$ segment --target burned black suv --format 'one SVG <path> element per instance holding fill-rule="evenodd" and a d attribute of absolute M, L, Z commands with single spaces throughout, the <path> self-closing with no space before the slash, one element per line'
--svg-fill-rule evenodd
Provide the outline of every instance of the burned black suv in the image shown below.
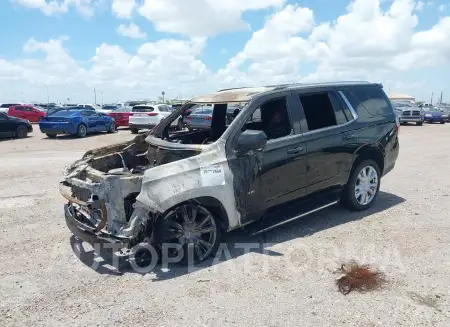
<path fill-rule="evenodd" d="M 89 151 L 79 160 L 70 166 L 60 186 L 61 193 L 67 200 L 65 207 L 66 222 L 71 231 L 80 238 L 90 243 L 115 243 L 118 247 L 131 249 L 142 242 L 147 242 L 159 248 L 166 243 L 174 247 L 173 255 L 184 259 L 190 248 L 196 262 L 203 260 L 215 252 L 225 232 L 247 225 L 255 227 L 254 234 L 340 202 L 351 210 L 364 210 L 373 204 L 379 191 L 381 178 L 393 169 L 399 153 L 399 124 L 392 106 L 380 84 L 364 82 L 341 82 L 337 83 L 279 85 L 254 88 L 240 88 L 223 90 L 193 98 L 175 111 L 152 130 L 128 142 Z M 169 133 L 171 124 L 182 116 L 184 111 L 198 104 L 213 104 L 211 129 L 195 129 Z M 227 117 L 227 108 L 237 103 L 241 104 L 239 112 L 231 121 Z"/>

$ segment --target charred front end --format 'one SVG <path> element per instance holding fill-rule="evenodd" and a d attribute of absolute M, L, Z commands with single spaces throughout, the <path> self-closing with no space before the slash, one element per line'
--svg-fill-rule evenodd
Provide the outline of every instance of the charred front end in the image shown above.
<path fill-rule="evenodd" d="M 82 159 L 77 161 L 69 167 L 65 173 L 64 179 L 60 184 L 60 192 L 67 201 L 64 207 L 66 224 L 73 234 L 92 245 L 100 243 L 114 243 L 123 248 L 130 248 L 151 236 L 155 215 L 135 201 L 141 191 L 143 175 L 145 171 L 159 165 L 186 158 L 199 153 L 195 151 L 186 151 L 176 152 L 150 145 L 145 142 L 145 134 L 138 136 L 132 141 L 90 151 L 85 154 Z"/>

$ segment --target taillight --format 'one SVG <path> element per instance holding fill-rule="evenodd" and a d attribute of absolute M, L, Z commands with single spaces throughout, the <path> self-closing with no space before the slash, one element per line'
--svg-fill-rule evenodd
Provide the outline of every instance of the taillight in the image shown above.
<path fill-rule="evenodd" d="M 148 116 L 156 116 L 159 114 L 157 113 L 148 113 Z"/>
<path fill-rule="evenodd" d="M 205 116 L 204 119 L 210 121 L 212 120 L 212 117 L 210 116 Z"/>
<path fill-rule="evenodd" d="M 133 113 L 129 113 L 129 116 L 133 116 Z"/>

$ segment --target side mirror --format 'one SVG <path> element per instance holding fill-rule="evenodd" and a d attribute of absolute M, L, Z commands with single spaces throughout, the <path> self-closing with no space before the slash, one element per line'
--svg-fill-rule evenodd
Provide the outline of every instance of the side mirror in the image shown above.
<path fill-rule="evenodd" d="M 252 150 L 255 150 L 264 148 L 267 142 L 267 138 L 266 134 L 262 131 L 252 130 L 247 130 L 242 132 L 239 137 L 237 143 L 237 152 L 241 153 L 245 153 Z"/>

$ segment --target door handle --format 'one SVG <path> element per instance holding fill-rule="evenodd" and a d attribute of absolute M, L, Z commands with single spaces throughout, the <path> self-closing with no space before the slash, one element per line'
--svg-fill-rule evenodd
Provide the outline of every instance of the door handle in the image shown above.
<path fill-rule="evenodd" d="M 287 150 L 287 153 L 290 154 L 295 154 L 303 151 L 303 147 L 298 147 L 294 148 Z"/>
<path fill-rule="evenodd" d="M 356 138 L 356 134 L 352 133 L 351 134 L 347 134 L 343 135 L 343 139 L 346 140 L 348 140 Z"/>

